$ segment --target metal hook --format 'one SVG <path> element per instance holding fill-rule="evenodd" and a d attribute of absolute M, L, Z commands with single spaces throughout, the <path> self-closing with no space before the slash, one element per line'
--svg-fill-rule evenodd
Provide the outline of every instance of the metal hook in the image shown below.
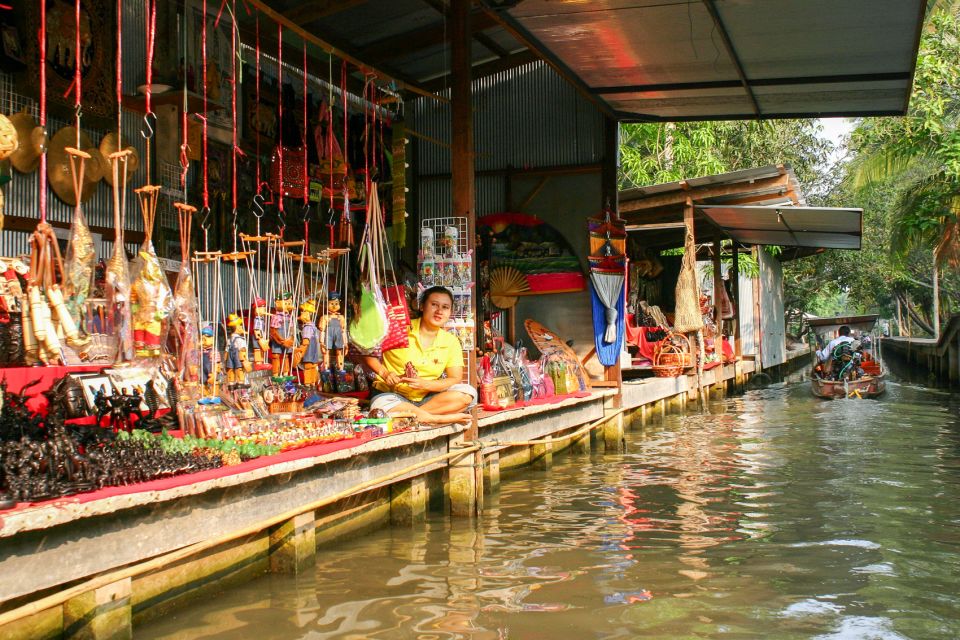
<path fill-rule="evenodd" d="M 79 104 L 76 104 L 74 109 L 76 118 L 79 119 L 81 118 L 83 112 L 83 108 L 82 104 L 77 103 Z"/>
<path fill-rule="evenodd" d="M 143 117 L 144 126 L 141 130 L 141 134 L 144 139 L 149 140 L 154 137 L 156 129 L 157 117 L 155 113 L 150 111 L 145 113 Z"/>
<path fill-rule="evenodd" d="M 258 193 L 253 196 L 252 212 L 254 216 L 258 218 L 262 218 L 265 214 L 265 210 L 264 205 L 266 201 L 262 194 Z"/>
<path fill-rule="evenodd" d="M 209 206 L 205 206 L 200 209 L 200 224 L 201 228 L 205 231 L 209 230 L 210 224 L 211 210 Z"/>
<path fill-rule="evenodd" d="M 303 208 L 301 212 L 301 222 L 307 222 L 310 217 L 311 205 L 309 201 L 304 203 Z"/>

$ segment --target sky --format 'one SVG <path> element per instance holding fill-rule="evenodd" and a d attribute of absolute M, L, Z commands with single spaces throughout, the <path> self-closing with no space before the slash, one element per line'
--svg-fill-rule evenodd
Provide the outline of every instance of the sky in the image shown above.
<path fill-rule="evenodd" d="M 844 157 L 846 153 L 846 148 L 844 144 L 844 140 L 853 129 L 853 120 L 848 118 L 823 118 L 818 120 L 823 129 L 820 135 L 834 143 L 835 147 L 834 151 L 830 157 L 830 164 L 831 166 Z"/>

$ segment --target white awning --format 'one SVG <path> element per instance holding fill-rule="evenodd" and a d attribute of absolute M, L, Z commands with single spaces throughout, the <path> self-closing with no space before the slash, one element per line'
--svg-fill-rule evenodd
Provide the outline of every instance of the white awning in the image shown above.
<path fill-rule="evenodd" d="M 703 205 L 696 207 L 709 221 L 734 240 L 745 245 L 772 245 L 832 249 L 861 249 L 862 209 L 856 208 L 738 206 L 717 206 Z"/>

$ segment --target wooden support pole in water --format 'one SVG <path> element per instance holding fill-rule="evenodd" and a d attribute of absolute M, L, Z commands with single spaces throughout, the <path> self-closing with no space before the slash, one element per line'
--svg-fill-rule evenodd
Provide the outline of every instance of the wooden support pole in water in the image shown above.
<path fill-rule="evenodd" d="M 87 640 L 116 639 L 121 640 L 133 637 L 132 630 L 132 611 L 131 602 L 132 580 L 129 576 L 115 582 L 91 590 L 67 601 L 63 606 L 63 637 L 72 640 Z"/>

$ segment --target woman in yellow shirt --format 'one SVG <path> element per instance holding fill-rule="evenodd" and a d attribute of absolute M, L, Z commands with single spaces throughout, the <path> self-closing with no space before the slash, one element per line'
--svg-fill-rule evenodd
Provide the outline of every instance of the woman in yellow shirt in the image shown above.
<path fill-rule="evenodd" d="M 440 424 L 463 422 L 471 417 L 464 412 L 476 404 L 477 392 L 473 387 L 463 382 L 463 356 L 461 344 L 457 337 L 443 328 L 451 315 L 454 295 L 445 287 L 432 287 L 423 292 L 420 305 L 422 317 L 413 321 L 408 333 L 409 343 L 407 347 L 384 351 L 382 362 L 374 357 L 364 357 L 364 365 L 378 376 L 373 386 L 376 393 L 371 402 L 371 409 L 380 409 L 388 413 L 413 412 L 421 422 Z"/>

